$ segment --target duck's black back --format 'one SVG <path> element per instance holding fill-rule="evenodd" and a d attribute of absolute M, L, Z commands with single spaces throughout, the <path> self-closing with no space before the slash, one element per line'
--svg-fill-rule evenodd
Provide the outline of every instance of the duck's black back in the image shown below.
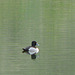
<path fill-rule="evenodd" d="M 32 46 L 29 46 L 24 49 L 26 50 L 30 50 L 28 49 Z"/>
<path fill-rule="evenodd" d="M 26 53 L 30 54 L 28 52 L 30 47 L 32 46 L 29 46 L 25 48 L 24 47 L 22 53 L 26 52 Z"/>

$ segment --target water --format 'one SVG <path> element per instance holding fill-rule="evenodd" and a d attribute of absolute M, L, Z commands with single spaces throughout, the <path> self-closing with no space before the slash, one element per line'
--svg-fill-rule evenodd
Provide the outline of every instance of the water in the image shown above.
<path fill-rule="evenodd" d="M 71 0 L 64 1 L 66 0 L 60 1 L 62 0 L 55 1 L 57 0 L 52 1 L 46 0 L 37 0 L 39 1 L 33 0 L 34 1 L 27 0 L 29 1 L 21 0 L 22 1 L 18 0 L 14 1 L 10 0 L 1 0 L 0 5 L 0 75 L 38 75 L 75 75 L 75 69 L 74 71 L 75 61 L 75 50 L 75 39 L 74 41 L 75 35 L 75 25 L 74 18 L 75 20 L 74 14 L 75 10 L 74 9 L 75 5 L 74 4 L 74 0 L 70 1 Z M 27 46 L 31 45 L 31 41 L 32 41 L 35 40 L 41 45 L 38 47 L 40 50 L 40 52 L 36 55 L 39 56 L 36 60 L 31 60 L 31 58 L 30 56 L 26 54 L 22 54 L 22 48 Z"/>

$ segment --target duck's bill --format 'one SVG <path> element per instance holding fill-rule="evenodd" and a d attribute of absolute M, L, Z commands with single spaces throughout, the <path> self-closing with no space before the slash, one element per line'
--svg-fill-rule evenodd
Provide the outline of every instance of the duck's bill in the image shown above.
<path fill-rule="evenodd" d="M 38 45 L 40 44 L 36 43 L 37 46 L 40 46 Z"/>

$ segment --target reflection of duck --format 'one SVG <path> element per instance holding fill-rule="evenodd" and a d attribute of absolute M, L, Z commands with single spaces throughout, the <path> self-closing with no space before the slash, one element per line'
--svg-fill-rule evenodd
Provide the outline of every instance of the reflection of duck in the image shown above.
<path fill-rule="evenodd" d="M 36 55 L 39 51 L 40 50 L 36 47 L 34 46 L 38 45 L 39 47 L 39 45 L 36 41 L 32 41 L 32 42 L 31 46 L 29 46 L 25 48 L 24 47 L 22 53 L 25 53 L 30 54 L 32 59 L 36 59 Z"/>

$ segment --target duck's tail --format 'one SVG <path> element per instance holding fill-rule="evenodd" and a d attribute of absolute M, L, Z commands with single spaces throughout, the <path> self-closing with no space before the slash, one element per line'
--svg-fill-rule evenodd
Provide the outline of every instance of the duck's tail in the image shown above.
<path fill-rule="evenodd" d="M 26 49 L 22 48 L 23 51 L 21 52 L 23 53 L 26 51 L 24 50 Z"/>
<path fill-rule="evenodd" d="M 30 54 L 27 52 L 29 51 L 24 48 L 21 49 L 23 50 L 22 53 L 25 53 Z"/>

